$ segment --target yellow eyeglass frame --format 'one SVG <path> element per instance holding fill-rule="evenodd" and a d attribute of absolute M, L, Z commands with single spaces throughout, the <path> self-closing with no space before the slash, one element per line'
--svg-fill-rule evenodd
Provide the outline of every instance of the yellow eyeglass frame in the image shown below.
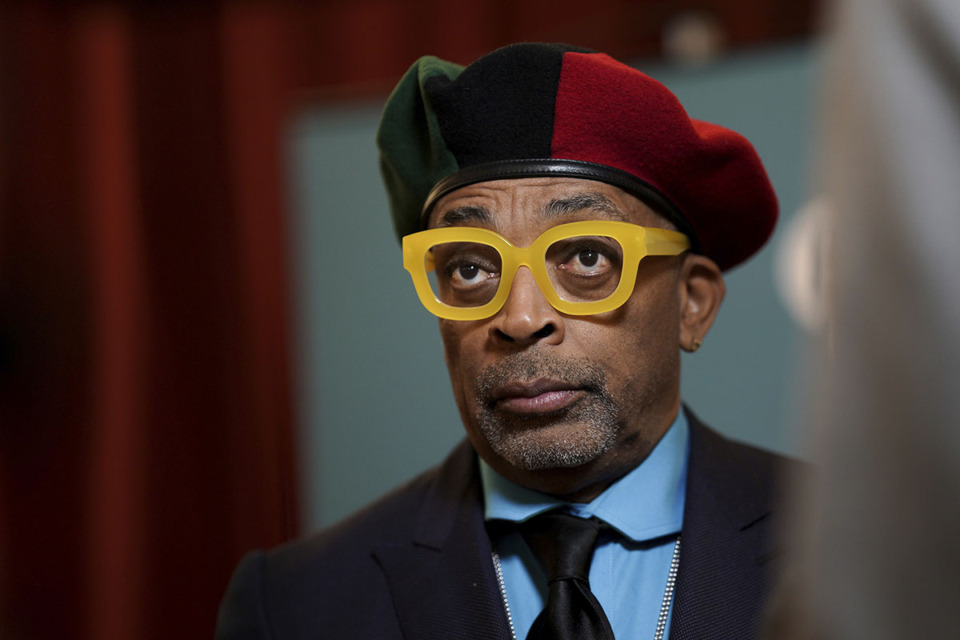
<path fill-rule="evenodd" d="M 640 260 L 649 255 L 677 255 L 689 249 L 691 244 L 687 236 L 679 232 L 623 222 L 594 220 L 566 223 L 548 229 L 527 247 L 517 247 L 495 232 L 484 228 L 456 226 L 431 229 L 408 235 L 402 238 L 403 266 L 410 274 L 421 302 L 430 313 L 445 319 L 468 321 L 489 318 L 498 313 L 508 298 L 514 278 L 520 266 L 527 266 L 545 298 L 556 310 L 569 315 L 593 315 L 613 310 L 624 304 L 633 292 Z M 620 244 L 624 253 L 620 281 L 615 291 L 603 300 L 573 302 L 564 300 L 556 293 L 547 272 L 546 251 L 556 241 L 581 236 L 599 236 L 612 238 Z M 428 271 L 434 269 L 429 249 L 439 244 L 454 242 L 480 243 L 493 247 L 501 257 L 500 283 L 494 296 L 488 303 L 475 307 L 459 307 L 448 305 L 437 298 L 429 282 Z"/>

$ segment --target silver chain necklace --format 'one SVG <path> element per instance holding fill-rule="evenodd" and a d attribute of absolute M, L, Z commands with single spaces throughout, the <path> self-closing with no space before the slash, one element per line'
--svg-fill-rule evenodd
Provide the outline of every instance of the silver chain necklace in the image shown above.
<path fill-rule="evenodd" d="M 674 547 L 666 585 L 658 619 L 654 640 L 662 640 L 666 629 L 666 623 L 674 595 L 676 579 L 679 565 L 680 543 L 680 536 L 678 535 Z M 517 638 L 506 592 L 501 563 L 499 554 L 493 550 L 492 557 L 496 575 L 504 606 L 506 615 L 510 630 L 512 639 L 517 640 Z"/>

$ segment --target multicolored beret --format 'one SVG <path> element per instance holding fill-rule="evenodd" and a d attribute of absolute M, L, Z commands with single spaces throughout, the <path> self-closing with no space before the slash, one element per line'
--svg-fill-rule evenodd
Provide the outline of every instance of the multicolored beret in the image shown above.
<path fill-rule="evenodd" d="M 723 127 L 690 118 L 675 96 L 660 83 L 641 72 L 600 53 L 565 45 L 527 43 L 502 47 L 465 67 L 430 56 L 417 60 L 387 100 L 377 135 L 381 170 L 386 185 L 396 232 L 399 237 L 421 230 L 435 202 L 449 192 L 473 183 L 509 178 L 558 176 L 590 179 L 614 185 L 640 198 L 691 238 L 695 250 L 713 259 L 724 271 L 744 261 L 767 241 L 776 223 L 779 207 L 772 187 L 755 149 L 744 137 Z"/>

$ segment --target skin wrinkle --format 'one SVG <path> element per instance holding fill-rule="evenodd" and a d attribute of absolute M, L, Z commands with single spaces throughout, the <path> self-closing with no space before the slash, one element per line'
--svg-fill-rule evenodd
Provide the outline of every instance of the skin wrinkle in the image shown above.
<path fill-rule="evenodd" d="M 592 211 L 606 214 L 611 219 L 619 221 L 625 221 L 624 216 L 610 199 L 600 193 L 583 193 L 571 197 L 554 199 L 548 202 L 543 208 L 545 218 L 555 217 L 559 218 L 569 214 L 584 211 Z M 446 211 L 437 227 L 454 226 L 471 223 L 476 224 L 491 224 L 495 217 L 483 206 L 474 205 L 452 208 Z M 667 224 L 663 227 L 675 230 L 673 224 Z"/>
<path fill-rule="evenodd" d="M 647 257 L 640 261 L 636 290 L 621 308 L 591 316 L 564 316 L 547 303 L 528 269 L 521 266 L 504 307 L 493 317 L 477 321 L 438 320 L 454 395 L 469 439 L 480 456 L 501 475 L 523 486 L 575 501 L 588 501 L 646 457 L 672 423 L 680 408 L 680 347 L 689 343 L 691 334 L 704 337 L 722 296 L 722 275 L 707 257 L 686 255 Z M 493 229 L 518 246 L 527 246 L 547 229 L 567 221 L 604 219 L 621 220 L 646 226 L 672 228 L 669 222 L 636 198 L 615 187 L 598 182 L 569 178 L 527 178 L 478 183 L 451 192 L 437 203 L 428 227 L 445 226 L 448 212 L 485 211 L 490 217 L 481 223 L 475 219 L 464 223 Z M 551 413 L 514 413 L 495 400 L 498 387 L 513 383 L 530 384 L 539 380 L 566 383 L 574 388 L 575 400 Z M 712 294 L 715 303 L 705 303 Z"/>

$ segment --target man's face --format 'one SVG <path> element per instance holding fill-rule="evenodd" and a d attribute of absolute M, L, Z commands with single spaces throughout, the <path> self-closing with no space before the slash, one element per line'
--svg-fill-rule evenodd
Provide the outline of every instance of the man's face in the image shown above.
<path fill-rule="evenodd" d="M 520 267 L 504 307 L 493 317 L 476 321 L 439 320 L 453 391 L 469 438 L 482 458 L 502 475 L 522 485 L 575 500 L 589 500 L 645 458 L 675 418 L 679 408 L 680 266 L 683 257 L 647 257 L 640 262 L 636 288 L 627 302 L 616 310 L 591 316 L 570 316 L 559 313 L 545 300 L 528 268 Z M 559 178 L 528 178 L 487 182 L 460 188 L 440 200 L 431 215 L 429 227 L 465 225 L 492 229 L 517 246 L 528 246 L 544 231 L 559 224 L 583 220 L 615 220 L 670 229 L 670 224 L 639 200 L 614 186 L 587 180 Z"/>

